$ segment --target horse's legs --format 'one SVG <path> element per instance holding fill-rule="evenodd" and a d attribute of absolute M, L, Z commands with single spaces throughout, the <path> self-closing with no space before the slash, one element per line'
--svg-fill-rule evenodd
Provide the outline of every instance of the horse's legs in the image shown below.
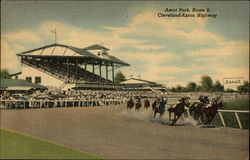
<path fill-rule="evenodd" d="M 202 112 L 200 118 L 201 116 L 201 121 L 203 124 L 204 121 L 203 114 Z"/>
<path fill-rule="evenodd" d="M 182 115 L 178 115 L 175 121 L 176 123 L 177 121 L 181 116 Z"/>
<path fill-rule="evenodd" d="M 153 115 L 154 119 L 156 115 L 156 111 L 154 111 L 154 117 Z"/>
<path fill-rule="evenodd" d="M 164 113 L 160 113 L 160 117 L 161 119 Z"/>
<path fill-rule="evenodd" d="M 207 120 L 206 120 L 205 124 L 210 124 L 210 117 L 207 113 L 206 116 Z"/>
<path fill-rule="evenodd" d="M 171 124 L 172 125 L 174 125 L 180 117 L 181 116 L 177 116 L 175 113 L 174 115 L 174 119 Z"/>
<path fill-rule="evenodd" d="M 176 123 L 177 120 L 177 116 L 175 112 L 174 114 L 174 120 Z"/>
<path fill-rule="evenodd" d="M 199 120 L 197 119 L 201 116 L 196 112 L 194 112 L 194 119 L 197 120 Z"/>
<path fill-rule="evenodd" d="M 210 115 L 207 123 L 210 124 L 211 124 L 211 123 L 215 116 L 215 114 L 211 114 L 213 115 Z"/>

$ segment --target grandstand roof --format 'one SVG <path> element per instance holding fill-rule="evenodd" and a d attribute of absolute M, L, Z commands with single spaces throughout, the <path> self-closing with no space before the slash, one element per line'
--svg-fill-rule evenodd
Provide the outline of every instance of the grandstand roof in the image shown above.
<path fill-rule="evenodd" d="M 25 80 L 17 79 L 7 79 L 1 78 L 0 80 L 1 84 L 0 82 L 0 88 L 18 87 L 27 87 L 39 89 L 45 89 L 48 88 L 39 84 L 33 83 L 31 83 Z"/>
<path fill-rule="evenodd" d="M 153 82 L 145 80 L 133 78 L 131 78 L 125 81 L 121 82 L 121 84 L 156 84 L 156 82 Z"/>
<path fill-rule="evenodd" d="M 85 48 L 82 49 L 89 50 L 96 50 L 100 49 L 109 50 L 109 49 L 103 46 L 97 44 L 89 46 Z"/>
<path fill-rule="evenodd" d="M 48 45 L 38 48 L 27 51 L 17 54 L 19 56 L 23 56 L 50 57 L 73 57 L 90 58 L 98 60 L 111 62 L 122 65 L 129 66 L 129 64 L 113 56 L 108 55 L 102 56 L 98 56 L 90 52 L 89 50 L 102 49 L 110 50 L 102 46 L 97 45 L 93 45 L 82 49 L 68 45 L 59 44 L 55 43 L 55 44 Z"/>

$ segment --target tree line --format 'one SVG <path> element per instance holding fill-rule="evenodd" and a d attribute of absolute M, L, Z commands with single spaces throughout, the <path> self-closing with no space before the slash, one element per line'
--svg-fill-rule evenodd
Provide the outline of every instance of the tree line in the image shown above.
<path fill-rule="evenodd" d="M 184 87 L 180 85 L 175 86 L 177 87 L 171 87 L 167 89 L 172 92 L 234 92 L 245 93 L 249 93 L 249 82 L 244 80 L 243 85 L 241 85 L 237 86 L 237 90 L 236 91 L 232 89 L 225 89 L 224 91 L 224 86 L 218 80 L 213 83 L 213 81 L 211 77 L 206 75 L 202 75 L 204 76 L 201 76 L 200 84 L 198 84 L 194 82 L 188 82 L 186 86 Z"/>

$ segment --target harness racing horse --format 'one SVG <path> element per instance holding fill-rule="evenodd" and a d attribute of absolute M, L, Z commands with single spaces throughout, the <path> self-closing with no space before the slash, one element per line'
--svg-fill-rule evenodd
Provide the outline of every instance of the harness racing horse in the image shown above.
<path fill-rule="evenodd" d="M 173 106 L 176 106 L 174 107 L 171 106 L 168 110 L 169 112 L 169 121 L 172 121 L 172 125 L 174 125 L 180 117 L 182 114 L 183 113 L 185 112 L 185 106 L 189 107 L 189 99 L 191 98 L 187 97 L 184 97 L 179 100 L 180 102 Z M 174 114 L 174 119 L 171 119 L 171 115 L 172 111 Z"/>
<path fill-rule="evenodd" d="M 154 119 L 156 115 L 158 112 L 160 115 L 160 119 L 164 114 L 165 110 L 165 106 L 167 103 L 167 101 L 162 98 L 163 99 L 159 99 L 154 102 L 155 103 L 153 108 L 154 112 L 154 117 L 153 115 Z"/>
<path fill-rule="evenodd" d="M 206 116 L 206 120 L 204 124 L 210 125 L 212 121 L 217 113 L 218 108 L 223 106 L 223 102 L 221 98 L 222 97 L 216 97 L 212 102 L 204 107 L 202 107 L 202 113 L 201 118 L 204 123 L 203 114 L 207 115 Z"/>
<path fill-rule="evenodd" d="M 147 109 L 150 107 L 150 100 L 149 102 L 148 97 L 144 102 L 144 108 Z"/>
<path fill-rule="evenodd" d="M 207 96 L 201 96 L 198 98 L 199 102 L 195 102 L 191 104 L 190 108 L 189 109 L 191 117 L 194 112 L 193 118 L 195 119 L 193 120 L 198 120 L 200 124 L 200 120 L 199 120 L 202 114 L 202 107 L 203 107 L 208 104 L 209 104 L 209 100 Z"/>
<path fill-rule="evenodd" d="M 135 106 L 135 110 L 138 110 L 138 112 L 141 107 L 142 106 L 140 98 L 138 98 Z"/>
<path fill-rule="evenodd" d="M 127 101 L 127 109 L 132 109 L 134 107 L 134 103 L 132 98 L 131 97 L 129 101 Z"/>

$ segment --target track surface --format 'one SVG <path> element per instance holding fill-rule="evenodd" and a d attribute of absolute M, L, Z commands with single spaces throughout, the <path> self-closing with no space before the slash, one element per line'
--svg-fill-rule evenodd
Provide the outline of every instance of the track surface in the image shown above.
<path fill-rule="evenodd" d="M 118 107 L 89 107 L 40 109 L 20 110 L 1 110 L 1 127 L 14 130 L 60 144 L 64 145 L 109 159 L 233 159 L 237 160 L 242 159 L 248 159 L 249 131 L 243 130 L 224 128 L 200 128 L 184 126 L 168 126 L 139 119 L 126 113 L 125 107 L 120 106 Z"/>

